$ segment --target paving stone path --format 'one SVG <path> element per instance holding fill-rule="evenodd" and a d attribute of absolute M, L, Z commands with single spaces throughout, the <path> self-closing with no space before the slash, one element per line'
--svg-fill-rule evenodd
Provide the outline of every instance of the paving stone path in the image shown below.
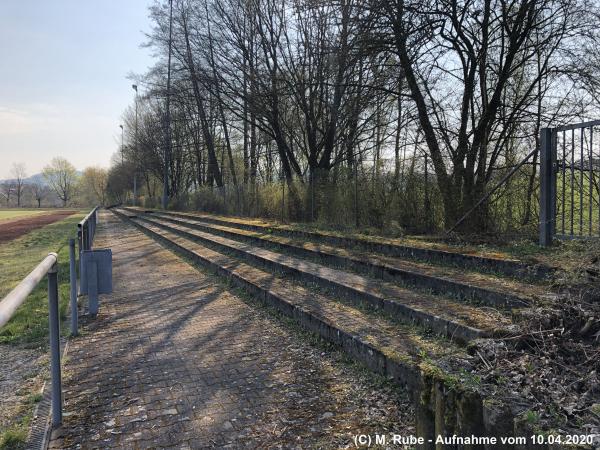
<path fill-rule="evenodd" d="M 80 336 L 70 341 L 64 372 L 65 415 L 62 428 L 53 432 L 49 448 L 349 448 L 357 433 L 414 433 L 409 396 L 351 363 L 337 350 L 309 343 L 310 338 L 248 298 L 244 298 L 219 282 L 215 275 L 197 270 L 131 226 L 122 222 L 109 212 L 102 213 L 95 247 L 112 247 L 114 266 L 114 293 L 101 299 L 100 313 L 96 320 L 84 322 Z"/>

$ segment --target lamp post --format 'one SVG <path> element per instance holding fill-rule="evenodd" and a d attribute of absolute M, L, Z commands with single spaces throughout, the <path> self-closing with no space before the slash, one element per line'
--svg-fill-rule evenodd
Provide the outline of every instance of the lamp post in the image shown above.
<path fill-rule="evenodd" d="M 135 129 L 136 151 L 137 149 L 137 137 L 138 117 L 138 86 L 135 84 L 133 84 L 132 87 L 134 89 L 135 93 L 135 97 L 134 101 L 135 105 Z"/>
<path fill-rule="evenodd" d="M 121 123 L 119 126 L 121 129 L 121 162 L 123 165 L 124 161 L 124 127 Z"/>
<path fill-rule="evenodd" d="M 133 84 L 132 87 L 135 92 L 135 129 L 134 133 L 135 147 L 135 158 L 137 162 L 139 156 L 138 147 L 138 88 L 136 84 Z M 136 172 L 134 168 L 133 191 L 134 189 L 133 196 L 133 205 L 136 206 L 137 200 L 137 187 Z"/>

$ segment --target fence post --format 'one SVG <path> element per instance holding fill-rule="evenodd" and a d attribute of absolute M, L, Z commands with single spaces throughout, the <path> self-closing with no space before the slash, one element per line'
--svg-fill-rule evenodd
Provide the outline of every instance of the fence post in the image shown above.
<path fill-rule="evenodd" d="M 80 227 L 77 232 L 77 245 L 78 243 L 77 255 L 79 263 L 79 277 L 81 277 L 82 270 L 81 261 L 81 253 L 83 249 L 83 242 L 82 231 Z M 78 290 L 81 284 L 81 279 L 79 279 L 79 283 L 78 288 Z M 79 294 L 79 289 L 78 292 Z"/>
<path fill-rule="evenodd" d="M 90 235 L 90 249 L 91 249 L 93 241 L 95 234 L 96 226 L 97 222 L 96 215 L 97 214 L 95 210 L 91 218 L 91 227 L 92 229 Z"/>
<path fill-rule="evenodd" d="M 432 227 L 431 212 L 431 207 L 429 195 L 428 164 L 428 155 L 429 154 L 425 153 L 424 170 L 424 188 L 425 192 L 424 199 L 425 221 L 425 231 L 430 232 Z"/>
<path fill-rule="evenodd" d="M 70 239 L 69 242 L 70 270 L 70 296 L 71 318 L 71 336 L 77 336 L 78 332 L 78 316 L 77 293 L 77 281 L 76 262 L 75 243 L 74 239 Z"/>
<path fill-rule="evenodd" d="M 359 228 L 359 209 L 358 203 L 359 205 L 358 198 L 358 162 L 355 158 L 354 163 L 354 206 L 355 220 L 355 224 L 356 228 Z"/>
<path fill-rule="evenodd" d="M 281 222 L 284 223 L 285 223 L 284 212 L 285 214 L 285 177 L 283 177 L 282 180 L 282 192 L 281 211 Z"/>
<path fill-rule="evenodd" d="M 310 191 L 311 201 L 311 222 L 314 222 L 315 218 L 315 204 L 314 206 L 315 200 L 315 182 L 313 170 L 311 167 L 310 172 L 310 185 L 311 193 Z"/>
<path fill-rule="evenodd" d="M 91 248 L 91 230 L 90 221 L 88 220 L 85 224 L 84 226 L 86 239 L 85 238 L 86 245 L 85 249 L 88 250 L 92 249 Z"/>
<path fill-rule="evenodd" d="M 554 172 L 554 163 L 552 129 L 548 128 L 542 128 L 540 132 L 540 203 L 539 226 L 539 244 L 542 246 L 548 246 L 552 244 L 553 233 L 555 230 L 553 224 L 555 217 L 555 198 L 556 187 L 553 185 L 556 179 Z"/>
<path fill-rule="evenodd" d="M 54 429 L 62 424 L 62 398 L 60 356 L 60 331 L 59 318 L 58 295 L 58 281 L 57 272 L 58 260 L 48 273 L 48 291 L 49 313 L 49 331 L 51 358 L 51 377 L 52 375 L 51 388 L 52 425 Z"/>

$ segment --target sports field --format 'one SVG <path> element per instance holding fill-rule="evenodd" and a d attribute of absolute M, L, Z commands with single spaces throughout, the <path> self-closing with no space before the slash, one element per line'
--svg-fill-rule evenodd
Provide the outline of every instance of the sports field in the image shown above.
<path fill-rule="evenodd" d="M 10 322 L 0 330 L 0 391 L 7 394 L 0 397 L 0 450 L 22 448 L 26 439 L 35 404 L 41 399 L 40 389 L 46 379 L 47 355 L 48 311 L 47 288 L 46 282 L 42 281 L 18 310 Z M 57 252 L 59 259 L 59 282 L 60 316 L 65 320 L 69 298 L 69 268 L 68 239 L 76 236 L 78 223 L 83 217 L 85 213 L 60 210 L 52 210 L 42 214 L 26 215 L 0 222 L 0 240 L 8 226 L 23 222 L 35 223 L 36 228 L 25 232 L 21 235 L 0 243 L 0 300 L 12 289 L 50 252 Z M 38 219 L 44 219 L 54 217 L 53 222 L 42 226 Z"/>
<path fill-rule="evenodd" d="M 52 210 L 38 209 L 0 209 L 0 222 L 7 221 L 29 217 L 48 213 Z"/>
<path fill-rule="evenodd" d="M 16 211 L 6 210 L 0 211 L 4 216 L 9 217 L 2 220 L 0 215 L 0 243 L 8 242 L 39 228 L 63 219 L 77 212 L 72 210 L 55 209 L 42 212 L 34 211 Z"/>

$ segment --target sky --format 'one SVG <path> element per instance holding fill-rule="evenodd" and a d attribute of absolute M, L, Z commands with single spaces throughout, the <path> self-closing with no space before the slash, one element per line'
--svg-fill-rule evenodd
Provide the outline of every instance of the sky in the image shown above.
<path fill-rule="evenodd" d="M 150 50 L 141 48 L 146 39 L 144 33 L 149 31 L 148 7 L 155 0 L 0 0 L 0 179 L 10 177 L 12 163 L 24 163 L 29 176 L 38 173 L 55 156 L 66 157 L 79 171 L 88 166 L 107 167 L 120 142 L 120 125 L 123 111 L 133 100 L 134 93 L 127 75 L 144 73 L 152 63 Z"/>

